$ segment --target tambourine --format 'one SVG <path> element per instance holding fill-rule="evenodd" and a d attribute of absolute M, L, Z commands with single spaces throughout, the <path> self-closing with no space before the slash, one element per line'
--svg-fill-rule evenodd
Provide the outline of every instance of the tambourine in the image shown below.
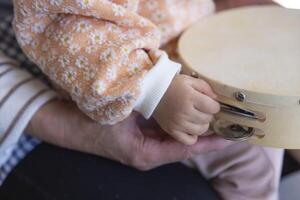
<path fill-rule="evenodd" d="M 275 6 L 252 6 L 222 12 L 197 23 L 183 34 L 179 41 L 178 52 L 181 60 L 184 65 L 184 73 L 207 80 L 217 95 L 221 106 L 221 111 L 215 116 L 215 120 L 211 125 L 212 130 L 217 134 L 227 139 L 234 140 L 246 140 L 251 143 L 265 146 L 294 149 L 300 148 L 300 11 L 287 9 Z"/>

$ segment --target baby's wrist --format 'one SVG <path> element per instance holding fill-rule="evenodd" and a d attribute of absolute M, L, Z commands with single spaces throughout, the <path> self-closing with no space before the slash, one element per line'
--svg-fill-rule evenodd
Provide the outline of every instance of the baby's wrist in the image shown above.
<path fill-rule="evenodd" d="M 134 110 L 140 113 L 147 119 L 151 117 L 164 97 L 166 96 L 167 91 L 168 91 L 173 80 L 176 75 L 180 71 L 181 65 L 170 60 L 166 53 L 162 53 L 159 59 L 155 65 L 146 75 L 141 83 L 141 93 L 134 106 Z"/>

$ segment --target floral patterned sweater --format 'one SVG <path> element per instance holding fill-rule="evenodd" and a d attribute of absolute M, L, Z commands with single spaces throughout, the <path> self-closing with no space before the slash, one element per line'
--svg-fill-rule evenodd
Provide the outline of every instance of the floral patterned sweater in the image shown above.
<path fill-rule="evenodd" d="M 14 28 L 18 42 L 29 59 L 39 66 L 44 73 L 57 85 L 67 92 L 76 103 L 80 109 L 93 119 L 102 124 L 114 124 L 124 119 L 134 110 L 143 114 L 146 118 L 150 116 L 159 102 L 175 75 L 180 69 L 180 65 L 168 59 L 167 54 L 159 50 L 160 46 L 166 44 L 171 40 L 175 38 L 186 28 L 200 18 L 210 14 L 215 10 L 212 0 L 14 0 Z"/>

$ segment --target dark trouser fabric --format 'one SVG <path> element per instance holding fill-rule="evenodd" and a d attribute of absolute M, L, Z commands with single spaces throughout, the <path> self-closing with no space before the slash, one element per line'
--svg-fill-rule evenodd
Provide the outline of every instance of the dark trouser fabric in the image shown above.
<path fill-rule="evenodd" d="M 109 160 L 90 155 L 63 149 L 45 144 L 41 144 L 20 163 L 13 171 L 0 189 L 0 200 L 18 200 L 22 199 L 31 200 L 198 200 L 214 200 L 218 199 L 215 193 L 203 177 L 199 173 L 188 168 L 179 163 L 164 166 L 147 172 L 143 172 L 130 168 Z"/>

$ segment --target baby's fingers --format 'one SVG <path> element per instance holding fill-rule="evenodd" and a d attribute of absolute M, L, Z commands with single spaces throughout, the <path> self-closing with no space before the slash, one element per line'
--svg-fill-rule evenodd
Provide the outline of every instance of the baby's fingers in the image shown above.
<path fill-rule="evenodd" d="M 194 109 L 193 107 L 189 113 L 187 120 L 192 123 L 197 124 L 206 124 L 212 122 L 214 118 L 212 114 L 209 114 L 201 112 L 194 107 Z"/>
<path fill-rule="evenodd" d="M 191 135 L 200 136 L 207 132 L 209 128 L 209 123 L 204 124 L 198 123 L 194 123 L 186 122 L 186 124 L 184 128 L 183 127 L 183 132 L 185 132 L 187 134 Z"/>
<path fill-rule="evenodd" d="M 201 79 L 193 79 L 192 86 L 193 88 L 199 92 L 204 94 L 214 99 L 218 98 L 217 97 L 217 96 L 213 91 L 212 89 L 207 82 Z"/>
<path fill-rule="evenodd" d="M 175 131 L 171 133 L 172 137 L 178 141 L 186 145 L 193 145 L 197 142 L 198 138 L 199 137 L 195 135 L 191 135 L 181 131 Z"/>
<path fill-rule="evenodd" d="M 197 93 L 199 94 L 195 95 L 194 103 L 194 107 L 200 112 L 203 112 L 209 114 L 215 114 L 219 112 L 220 110 L 220 104 L 216 101 L 209 97 L 201 93 Z"/>

